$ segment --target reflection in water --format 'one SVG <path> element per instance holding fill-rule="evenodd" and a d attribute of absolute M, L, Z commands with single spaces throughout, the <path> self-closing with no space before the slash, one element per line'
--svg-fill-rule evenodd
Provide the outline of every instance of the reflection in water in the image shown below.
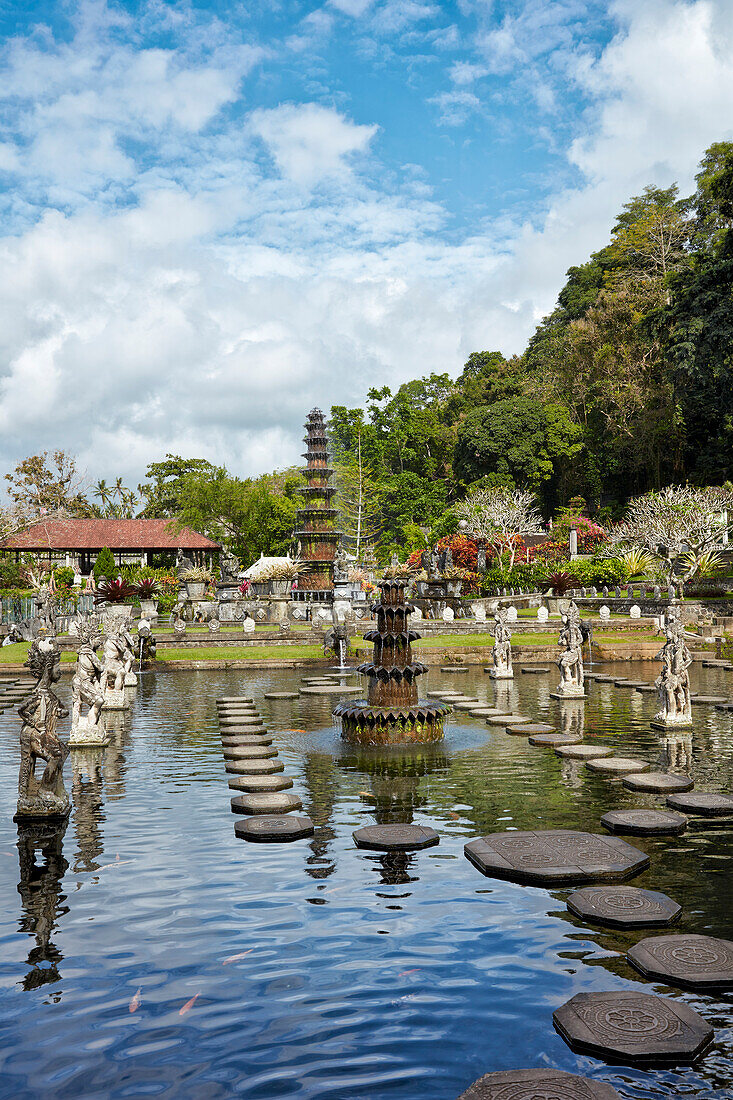
<path fill-rule="evenodd" d="M 585 723 L 585 701 L 580 699 L 561 699 L 559 707 L 559 730 L 564 734 L 581 737 L 584 735 Z"/>
<path fill-rule="evenodd" d="M 688 772 L 692 765 L 692 754 L 693 738 L 691 730 L 673 732 L 669 731 L 660 738 L 661 756 L 662 765 L 674 771 Z"/>
<path fill-rule="evenodd" d="M 106 749 L 91 749 L 84 750 L 75 750 L 72 756 L 73 775 L 72 784 L 72 797 L 74 808 L 74 829 L 77 846 L 73 868 L 74 872 L 88 872 L 98 870 L 99 865 L 96 861 L 103 851 L 104 845 L 100 826 L 104 819 L 103 809 L 102 766 Z"/>
<path fill-rule="evenodd" d="M 123 798 L 126 792 L 125 787 L 125 778 L 126 768 L 124 752 L 125 746 L 128 742 L 130 731 L 130 718 L 127 711 L 110 711 L 105 713 L 104 721 L 111 739 L 110 743 L 104 751 L 104 775 L 108 798 L 113 801 Z"/>
<path fill-rule="evenodd" d="M 378 824 L 412 824 L 414 810 L 427 802 L 427 795 L 421 788 L 422 777 L 448 770 L 449 758 L 439 745 L 394 746 L 390 749 L 362 747 L 355 751 L 349 750 L 341 757 L 341 764 L 347 770 L 353 770 L 369 776 L 370 792 L 362 792 L 362 796 L 374 807 L 372 812 Z"/>
<path fill-rule="evenodd" d="M 418 875 L 410 875 L 409 871 L 416 865 L 416 858 L 413 853 L 403 852 L 389 852 L 378 855 L 367 857 L 369 861 L 374 864 L 373 870 L 378 871 L 380 875 L 380 884 L 389 886 L 402 885 L 418 881 Z M 410 897 L 412 893 L 408 892 L 400 896 L 406 898 Z M 392 900 L 396 895 L 384 895 Z"/>
<path fill-rule="evenodd" d="M 312 854 L 306 859 L 306 872 L 314 879 L 326 879 L 335 871 L 335 863 L 328 856 L 329 849 L 335 837 L 335 832 L 332 826 L 334 807 L 338 790 L 338 775 L 332 757 L 326 754 L 308 753 L 305 760 L 303 780 L 308 796 L 303 798 L 304 809 L 315 825 L 315 833 L 309 845 Z"/>
<path fill-rule="evenodd" d="M 18 885 L 22 906 L 20 929 L 35 937 L 35 944 L 28 956 L 29 970 L 22 983 L 24 990 L 32 990 L 59 980 L 61 976 L 57 968 L 63 957 L 51 939 L 58 916 L 69 911 L 65 905 L 66 895 L 61 893 L 61 881 L 69 865 L 63 855 L 63 840 L 66 827 L 66 823 L 54 830 L 47 824 L 32 825 L 21 824 L 18 829 L 18 843 L 20 880 Z M 36 862 L 36 851 L 40 851 L 40 862 Z"/>

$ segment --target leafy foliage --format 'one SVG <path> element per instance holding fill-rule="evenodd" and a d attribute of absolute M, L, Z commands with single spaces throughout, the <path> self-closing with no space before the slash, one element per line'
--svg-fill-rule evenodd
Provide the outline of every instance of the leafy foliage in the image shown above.
<path fill-rule="evenodd" d="M 121 603 L 130 600 L 137 594 L 135 587 L 131 585 L 121 577 L 111 579 L 102 579 L 98 585 L 94 598 L 95 605 L 103 602 L 116 603 Z"/>
<path fill-rule="evenodd" d="M 99 583 L 103 578 L 112 579 L 117 572 L 114 557 L 109 548 L 105 547 L 98 553 L 93 569 L 95 584 L 99 585 Z"/>

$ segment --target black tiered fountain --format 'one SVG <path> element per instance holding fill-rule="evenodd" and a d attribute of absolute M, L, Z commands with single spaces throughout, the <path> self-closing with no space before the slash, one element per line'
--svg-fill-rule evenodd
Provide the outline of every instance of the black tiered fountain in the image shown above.
<path fill-rule="evenodd" d="M 397 745 L 440 741 L 444 735 L 444 719 L 451 709 L 443 704 L 419 703 L 417 691 L 417 677 L 429 670 L 421 662 L 413 661 L 411 645 L 421 635 L 409 629 L 409 617 L 413 607 L 405 602 L 406 580 L 383 580 L 378 584 L 382 599 L 371 607 L 377 616 L 377 630 L 366 633 L 363 638 L 374 643 L 373 660 L 357 667 L 358 672 L 369 677 L 368 699 L 364 701 L 348 701 L 340 703 L 332 713 L 341 719 L 343 738 L 348 742 L 365 745 Z"/>

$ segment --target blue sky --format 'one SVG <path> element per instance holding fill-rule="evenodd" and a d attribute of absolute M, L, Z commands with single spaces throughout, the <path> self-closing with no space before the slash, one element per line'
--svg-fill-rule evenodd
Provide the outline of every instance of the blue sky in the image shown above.
<path fill-rule="evenodd" d="M 244 475 L 293 462 L 305 413 L 313 404 L 361 403 L 369 385 L 391 385 L 433 370 L 457 373 L 471 350 L 520 351 L 539 318 L 551 308 L 566 269 L 603 244 L 620 205 L 648 183 L 692 185 L 696 163 L 710 142 L 733 136 L 733 6 L 723 0 L 504 0 L 333 0 L 257 3 L 67 2 L 18 5 L 0 0 L 0 200 L 4 272 L 0 295 L 0 438 L 5 466 L 38 449 L 62 447 L 76 453 L 91 475 L 139 480 L 147 463 L 168 451 L 211 458 Z"/>

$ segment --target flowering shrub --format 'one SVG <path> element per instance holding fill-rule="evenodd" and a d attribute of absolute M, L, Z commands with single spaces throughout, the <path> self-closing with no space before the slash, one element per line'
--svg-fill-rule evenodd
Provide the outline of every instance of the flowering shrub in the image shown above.
<path fill-rule="evenodd" d="M 581 515 L 574 516 L 563 516 L 556 520 L 553 529 L 553 542 L 563 542 L 567 547 L 570 531 L 574 529 L 577 533 L 578 552 L 584 554 L 592 553 L 603 543 L 608 541 L 608 535 L 605 529 L 586 517 Z"/>
<path fill-rule="evenodd" d="M 247 597 L 250 592 L 251 585 L 249 580 L 244 578 L 238 587 L 240 593 L 243 597 Z"/>

